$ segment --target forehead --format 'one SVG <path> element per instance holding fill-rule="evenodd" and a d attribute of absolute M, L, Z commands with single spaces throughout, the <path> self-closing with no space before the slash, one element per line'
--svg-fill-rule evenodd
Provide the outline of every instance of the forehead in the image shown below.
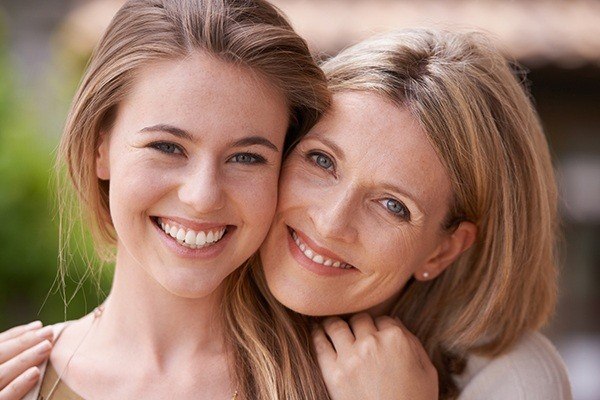
<path fill-rule="evenodd" d="M 129 94 L 119 107 L 119 118 L 123 113 L 128 123 L 146 125 L 171 124 L 191 132 L 207 133 L 212 131 L 236 133 L 251 131 L 262 134 L 284 134 L 288 124 L 288 108 L 286 100 L 282 93 L 260 76 L 248 68 L 223 61 L 202 52 L 197 52 L 185 58 L 174 60 L 164 60 L 152 63 L 140 70 L 136 76 Z"/>
<path fill-rule="evenodd" d="M 328 114 L 320 121 L 311 134 L 317 137 L 321 136 L 334 141 L 343 149 L 346 157 L 345 164 L 360 171 L 363 177 L 369 177 L 373 182 L 383 181 L 393 183 L 400 187 L 409 188 L 422 203 L 436 204 L 440 201 L 445 202 L 450 193 L 450 184 L 446 172 L 429 140 L 425 132 L 417 120 L 406 108 L 399 106 L 377 94 L 364 92 L 342 92 L 334 95 L 332 108 Z"/>

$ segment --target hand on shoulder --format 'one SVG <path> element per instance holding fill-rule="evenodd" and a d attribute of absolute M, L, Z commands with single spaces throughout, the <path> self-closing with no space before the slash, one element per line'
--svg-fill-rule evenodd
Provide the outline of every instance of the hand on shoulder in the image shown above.
<path fill-rule="evenodd" d="M 52 326 L 42 327 L 41 321 L 36 321 L 29 324 L 16 327 L 0 333 L 0 400 L 20 400 L 39 381 L 41 373 L 37 366 L 48 359 L 54 336 L 54 332 Z"/>

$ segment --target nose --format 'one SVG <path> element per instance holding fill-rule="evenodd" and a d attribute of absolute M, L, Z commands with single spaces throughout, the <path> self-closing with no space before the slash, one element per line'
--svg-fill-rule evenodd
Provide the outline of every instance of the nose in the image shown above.
<path fill-rule="evenodd" d="M 195 167 L 193 171 L 186 172 L 179 189 L 178 194 L 180 201 L 188 205 L 195 213 L 202 214 L 210 214 L 223 208 L 225 203 L 225 195 L 223 179 L 220 179 L 220 175 L 218 167 L 207 160 L 203 161 L 200 166 Z"/>
<path fill-rule="evenodd" d="M 347 243 L 351 243 L 355 241 L 358 235 L 354 220 L 356 216 L 356 211 L 357 193 L 350 187 L 344 188 L 331 188 L 326 195 L 322 196 L 319 202 L 312 210 L 312 219 L 317 233 L 324 238 L 341 241 Z"/>

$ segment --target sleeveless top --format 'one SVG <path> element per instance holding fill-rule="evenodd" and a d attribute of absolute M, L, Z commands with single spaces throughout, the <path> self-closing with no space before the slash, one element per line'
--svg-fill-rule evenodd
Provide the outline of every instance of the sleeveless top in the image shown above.
<path fill-rule="evenodd" d="M 41 385 L 37 400 L 85 400 L 76 393 L 62 381 L 50 362 L 49 362 L 46 367 L 45 373 L 41 381 Z"/>

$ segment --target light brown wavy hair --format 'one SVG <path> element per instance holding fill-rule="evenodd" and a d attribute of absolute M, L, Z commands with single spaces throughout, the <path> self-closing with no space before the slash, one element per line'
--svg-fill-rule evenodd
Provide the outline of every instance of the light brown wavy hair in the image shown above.
<path fill-rule="evenodd" d="M 313 60 L 304 40 L 297 35 L 281 13 L 264 0 L 132 0 L 126 2 L 114 17 L 95 50 L 73 101 L 59 148 L 58 170 L 64 170 L 73 187 L 81 216 L 92 233 L 95 250 L 103 261 L 113 261 L 117 236 L 111 221 L 107 182 L 98 179 L 94 170 L 100 132 L 109 131 L 122 102 L 127 96 L 141 68 L 159 60 L 177 60 L 197 51 L 208 53 L 223 61 L 246 67 L 261 76 L 282 92 L 288 103 L 291 120 L 286 139 L 287 146 L 296 141 L 312 126 L 328 106 L 330 98 L 324 75 Z M 223 317 L 233 360 L 232 370 L 239 399 L 260 399 L 321 400 L 327 396 L 316 362 L 306 351 L 306 335 L 300 337 L 289 319 L 280 318 L 281 309 L 271 310 L 268 301 L 260 296 L 252 277 L 248 277 L 248 265 L 244 265 L 226 279 L 227 294 L 223 302 Z M 60 189 L 59 209 L 61 213 L 61 274 L 64 280 L 65 257 L 69 252 L 68 247 L 70 230 L 68 192 Z"/>
<path fill-rule="evenodd" d="M 476 223 L 478 234 L 475 244 L 437 279 L 424 282 L 412 280 L 407 283 L 393 311 L 422 342 L 438 371 L 440 382 L 440 399 L 457 398 L 458 390 L 450 375 L 462 373 L 467 355 L 471 353 L 495 356 L 510 348 L 526 331 L 540 328 L 547 320 L 555 307 L 557 273 L 555 251 L 557 223 L 557 190 L 548 147 L 540 122 L 520 76 L 485 34 L 475 32 L 453 33 L 441 30 L 416 29 L 392 32 L 362 42 L 345 50 L 322 65 L 332 92 L 361 91 L 376 93 L 409 110 L 421 124 L 451 180 L 453 196 L 442 229 L 450 231 L 463 221 Z"/>

